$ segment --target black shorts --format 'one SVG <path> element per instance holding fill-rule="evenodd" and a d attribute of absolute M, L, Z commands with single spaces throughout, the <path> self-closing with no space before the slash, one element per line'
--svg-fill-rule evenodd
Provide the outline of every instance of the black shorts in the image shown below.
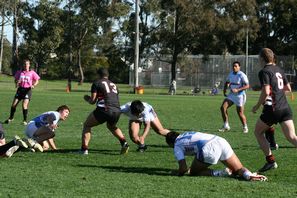
<path fill-rule="evenodd" d="M 30 88 L 25 88 L 19 87 L 17 90 L 15 97 L 15 98 L 19 100 L 28 99 L 30 100 L 32 95 L 32 89 Z"/>
<path fill-rule="evenodd" d="M 120 117 L 121 112 L 119 111 L 106 110 L 105 108 L 99 108 L 97 107 L 93 112 L 94 115 L 97 121 L 101 124 L 105 122 L 106 122 L 110 125 L 116 125 Z"/>
<path fill-rule="evenodd" d="M 260 114 L 260 119 L 265 123 L 270 126 L 274 124 L 280 123 L 288 120 L 292 120 L 293 119 L 293 115 L 290 107 L 288 108 L 283 109 L 274 111 L 273 110 L 272 106 L 268 106 L 264 105 L 263 111 L 261 115 Z"/>

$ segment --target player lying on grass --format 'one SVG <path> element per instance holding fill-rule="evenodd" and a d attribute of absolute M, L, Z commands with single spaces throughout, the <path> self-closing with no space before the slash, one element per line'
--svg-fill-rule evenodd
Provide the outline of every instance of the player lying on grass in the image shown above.
<path fill-rule="evenodd" d="M 168 129 L 164 129 L 152 106 L 147 103 L 143 102 L 139 100 L 134 100 L 134 101 L 126 103 L 127 104 L 121 106 L 121 112 L 128 116 L 129 118 L 129 134 L 132 141 L 138 145 L 138 147 L 137 151 L 143 152 L 148 148 L 145 144 L 145 139 L 149 132 L 150 128 L 151 127 L 152 127 L 154 131 L 160 135 L 165 136 L 169 131 Z M 142 124 L 144 124 L 144 127 L 142 135 L 138 135 Z"/>
<path fill-rule="evenodd" d="M 6 144 L 5 137 L 5 133 L 3 128 L 1 124 L 0 125 L 0 156 L 5 157 L 10 157 L 20 148 L 31 148 L 35 146 L 34 141 L 30 139 L 27 139 L 23 140 L 18 136 L 16 135 L 13 140 L 7 143 Z M 26 143 L 27 141 L 28 143 L 28 144 Z M 41 147 L 40 144 L 39 146 Z"/>
<path fill-rule="evenodd" d="M 58 107 L 56 111 L 49 111 L 42 114 L 36 117 L 29 122 L 24 132 L 27 136 L 27 137 L 31 138 L 43 146 L 43 149 L 37 149 L 40 150 L 48 150 L 51 146 L 51 149 L 56 150 L 57 148 L 54 141 L 55 131 L 58 127 L 58 123 L 61 119 L 62 121 L 66 120 L 69 114 L 70 110 L 68 106 L 64 105 Z"/>
<path fill-rule="evenodd" d="M 251 181 L 266 181 L 267 179 L 265 176 L 250 172 L 247 168 L 243 167 L 243 166 L 231 147 L 230 145 L 225 139 L 215 135 L 198 132 L 191 131 L 180 134 L 176 132 L 169 132 L 166 136 L 166 141 L 169 146 L 174 148 L 174 155 L 177 160 L 179 165 L 179 169 L 175 174 L 179 176 L 183 176 L 187 172 L 192 176 L 218 176 L 216 177 L 233 176 L 240 177 L 246 180 Z M 217 170 L 209 169 L 209 166 L 219 163 L 217 162 L 220 161 L 228 168 L 221 170 Z M 185 158 L 186 155 L 195 156 L 195 157 L 190 168 L 188 168 Z"/>

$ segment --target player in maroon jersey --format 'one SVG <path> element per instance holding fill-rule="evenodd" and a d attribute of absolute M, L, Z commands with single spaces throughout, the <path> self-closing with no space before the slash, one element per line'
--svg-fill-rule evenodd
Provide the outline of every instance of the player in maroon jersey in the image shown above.
<path fill-rule="evenodd" d="M 102 124 L 106 122 L 106 126 L 112 133 L 120 142 L 122 147 L 121 150 L 121 154 L 124 154 L 128 152 L 129 146 L 123 134 L 116 125 L 119 119 L 121 113 L 119 99 L 118 94 L 119 94 L 117 86 L 113 82 L 108 79 L 109 74 L 107 69 L 101 67 L 98 71 L 99 79 L 91 85 L 91 96 L 87 95 L 84 96 L 84 100 L 90 104 L 96 104 L 96 109 L 92 112 L 89 115 L 86 119 L 83 125 L 82 137 L 81 154 L 88 154 L 89 142 L 91 138 L 91 129 L 96 126 Z"/>
<path fill-rule="evenodd" d="M 287 140 L 297 147 L 297 137 L 295 133 L 295 129 L 292 116 L 292 112 L 290 107 L 287 101 L 285 93 L 287 91 L 291 92 L 291 88 L 289 83 L 282 69 L 275 64 L 275 56 L 272 50 L 268 48 L 263 48 L 260 52 L 259 56 L 260 62 L 264 67 L 259 73 L 259 77 L 262 88 L 261 93 L 259 99 L 257 103 L 252 109 L 255 114 L 261 105 L 263 105 L 263 110 L 261 115 L 256 124 L 255 129 L 255 135 L 260 146 L 266 157 L 267 162 L 258 172 L 263 172 L 272 169 L 277 168 L 277 164 L 273 155 L 270 148 L 269 144 L 264 135 L 267 130 L 274 124 L 280 123 L 282 131 L 285 136 Z"/>

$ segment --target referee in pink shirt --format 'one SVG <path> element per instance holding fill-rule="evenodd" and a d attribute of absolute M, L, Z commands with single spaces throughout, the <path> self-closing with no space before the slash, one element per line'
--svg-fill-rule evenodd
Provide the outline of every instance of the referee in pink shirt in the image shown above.
<path fill-rule="evenodd" d="M 40 78 L 38 74 L 34 71 L 30 69 L 30 62 L 28 59 L 24 59 L 23 69 L 16 72 L 15 77 L 15 81 L 17 89 L 14 99 L 11 106 L 10 115 L 9 117 L 4 123 L 8 124 L 13 121 L 14 116 L 16 109 L 17 106 L 20 101 L 23 100 L 23 125 L 27 125 L 28 106 L 31 98 L 32 93 L 32 89 L 37 86 L 38 83 Z"/>

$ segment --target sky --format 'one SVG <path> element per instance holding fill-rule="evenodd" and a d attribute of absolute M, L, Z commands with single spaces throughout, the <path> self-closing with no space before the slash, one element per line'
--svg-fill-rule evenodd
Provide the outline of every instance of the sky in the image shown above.
<path fill-rule="evenodd" d="M 6 37 L 12 44 L 12 26 L 10 25 L 6 25 L 4 29 L 4 35 L 6 35 Z"/>

